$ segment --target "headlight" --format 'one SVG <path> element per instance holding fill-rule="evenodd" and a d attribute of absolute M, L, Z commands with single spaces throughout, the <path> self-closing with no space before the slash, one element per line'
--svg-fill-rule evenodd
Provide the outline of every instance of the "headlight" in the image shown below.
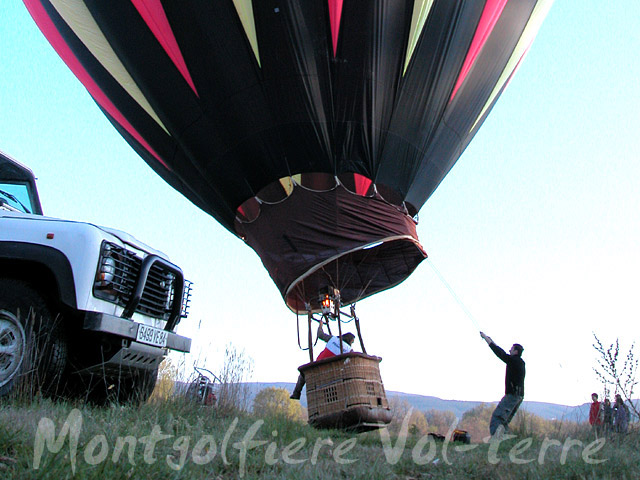
<path fill-rule="evenodd" d="M 115 260 L 111 257 L 103 257 L 100 262 L 100 265 L 97 272 L 96 281 L 96 286 L 101 287 L 105 287 L 111 284 L 115 278 L 116 268 L 116 264 Z"/>

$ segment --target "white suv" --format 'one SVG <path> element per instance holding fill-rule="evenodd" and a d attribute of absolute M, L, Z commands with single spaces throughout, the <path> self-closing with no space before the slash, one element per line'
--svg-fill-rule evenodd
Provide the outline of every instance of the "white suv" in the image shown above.
<path fill-rule="evenodd" d="M 86 223 L 45 217 L 42 212 L 33 172 L 0 151 L 0 396 L 19 393 L 30 395 L 38 391 L 45 394 L 87 398 L 96 402 L 145 400 L 150 394 L 156 381 L 158 365 L 170 349 L 189 353 L 191 340 L 175 333 L 176 325 L 186 316 L 190 299 L 191 283 L 184 280 L 183 272 L 164 255 L 123 232 Z"/>

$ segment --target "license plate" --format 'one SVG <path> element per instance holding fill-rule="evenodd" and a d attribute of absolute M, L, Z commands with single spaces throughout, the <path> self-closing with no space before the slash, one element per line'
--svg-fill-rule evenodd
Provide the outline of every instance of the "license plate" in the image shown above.
<path fill-rule="evenodd" d="M 168 335 L 168 331 L 140 324 L 138 328 L 137 334 L 136 341 L 142 343 L 159 347 L 166 347 L 167 343 Z"/>

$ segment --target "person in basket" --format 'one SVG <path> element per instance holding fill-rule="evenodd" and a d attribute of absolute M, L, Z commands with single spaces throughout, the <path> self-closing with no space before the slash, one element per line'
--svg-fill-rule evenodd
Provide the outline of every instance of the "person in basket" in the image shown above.
<path fill-rule="evenodd" d="M 348 353 L 352 351 L 352 345 L 355 339 L 355 335 L 349 332 L 340 336 L 333 336 L 324 332 L 322 322 L 320 322 L 317 333 L 318 338 L 326 342 L 326 348 L 317 356 L 316 361 L 332 357 L 340 354 L 340 343 L 342 343 L 342 353 Z M 301 395 L 302 390 L 305 384 L 305 380 L 304 375 L 300 374 L 290 398 L 295 400 L 299 400 Z"/>

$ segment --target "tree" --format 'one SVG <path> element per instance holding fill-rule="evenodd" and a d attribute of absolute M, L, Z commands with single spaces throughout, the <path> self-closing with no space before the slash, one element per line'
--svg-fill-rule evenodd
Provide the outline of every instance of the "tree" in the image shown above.
<path fill-rule="evenodd" d="M 556 430 L 556 426 L 553 421 L 545 419 L 538 415 L 529 412 L 525 409 L 521 408 L 517 412 L 510 425 L 510 430 L 524 437 L 530 436 L 543 437 L 553 435 Z"/>
<path fill-rule="evenodd" d="M 444 435 L 447 433 L 456 420 L 456 416 L 454 412 L 450 411 L 446 411 L 431 409 L 425 412 L 425 417 L 430 431 Z"/>
<path fill-rule="evenodd" d="M 459 429 L 460 428 L 468 431 L 472 439 L 479 440 L 489 435 L 489 423 L 494 407 L 493 405 L 481 404 L 464 413 L 461 420 Z"/>
<path fill-rule="evenodd" d="M 152 401 L 161 401 L 168 400 L 172 395 L 175 389 L 175 383 L 178 376 L 178 369 L 176 365 L 174 365 L 170 358 L 166 357 L 162 362 L 159 367 L 156 385 L 149 400 Z"/>
<path fill-rule="evenodd" d="M 409 433 L 416 435 L 423 435 L 427 433 L 429 425 L 425 417 L 424 413 L 418 410 L 413 410 L 410 417 L 409 422 Z"/>
<path fill-rule="evenodd" d="M 640 415 L 632 399 L 634 389 L 638 382 L 636 378 L 638 369 L 638 360 L 635 356 L 634 352 L 635 342 L 633 342 L 626 355 L 623 362 L 620 352 L 619 340 L 616 338 L 615 342 L 610 345 L 606 349 L 595 333 L 593 333 L 595 341 L 593 346 L 598 354 L 597 365 L 593 369 L 599 379 L 603 383 L 605 398 L 610 394 L 610 387 L 613 387 L 613 394 L 620 394 L 625 400 L 638 418 Z"/>
<path fill-rule="evenodd" d="M 424 414 L 420 411 L 412 408 L 408 401 L 404 400 L 400 400 L 396 397 L 392 397 L 389 402 L 392 413 L 392 420 L 389 426 L 389 430 L 395 434 L 399 433 L 406 416 L 410 415 L 408 422 L 408 433 L 413 434 L 425 434 L 428 429 L 428 424 Z"/>
<path fill-rule="evenodd" d="M 289 399 L 289 392 L 282 388 L 270 387 L 261 390 L 254 399 L 253 404 L 253 411 L 255 415 L 262 417 L 277 416 L 281 416 L 294 421 L 302 421 L 304 418 L 303 410 L 299 402 Z"/>

